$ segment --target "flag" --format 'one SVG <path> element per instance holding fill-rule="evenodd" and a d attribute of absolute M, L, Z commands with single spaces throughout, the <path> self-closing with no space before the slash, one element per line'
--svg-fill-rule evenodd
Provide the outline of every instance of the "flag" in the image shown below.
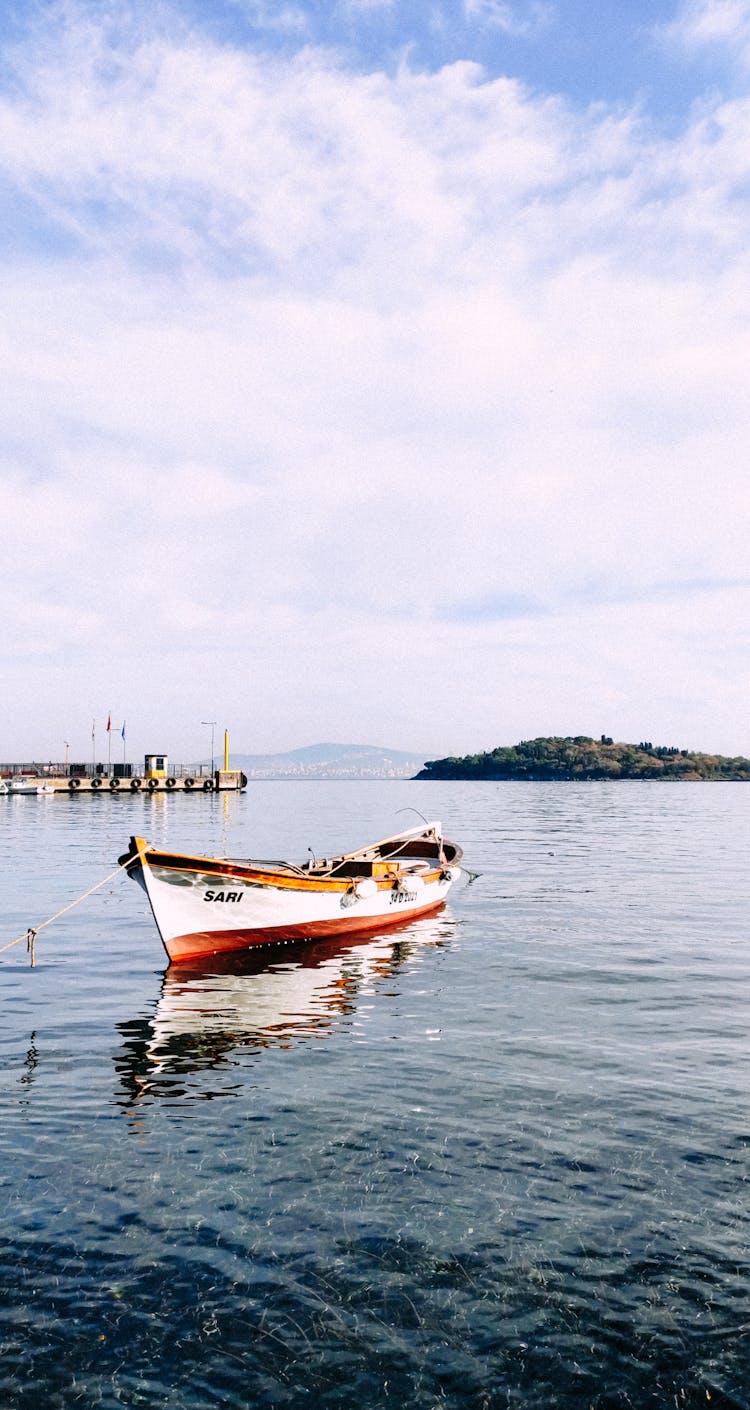
<path fill-rule="evenodd" d="M 95 738 L 95 720 L 92 720 L 92 740 L 96 739 Z"/>
<path fill-rule="evenodd" d="M 108 718 L 106 727 L 106 731 L 110 733 L 111 727 L 111 714 L 108 714 Z"/>
<path fill-rule="evenodd" d="M 123 741 L 125 741 L 126 733 L 125 726 L 125 722 L 123 722 L 121 733 L 121 734 Z"/>

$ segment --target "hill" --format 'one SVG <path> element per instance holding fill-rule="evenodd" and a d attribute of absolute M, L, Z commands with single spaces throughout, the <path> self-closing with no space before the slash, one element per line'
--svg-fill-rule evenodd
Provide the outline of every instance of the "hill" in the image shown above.
<path fill-rule="evenodd" d="M 412 778 L 424 765 L 424 754 L 394 750 L 368 745 L 321 743 L 278 754 L 260 755 L 231 753 L 232 767 L 242 769 L 249 779 L 306 779 L 313 780 L 336 779 L 389 779 Z"/>
<path fill-rule="evenodd" d="M 732 757 L 692 752 L 674 747 L 654 746 L 648 741 L 636 744 L 616 743 L 604 735 L 597 741 L 588 736 L 564 737 L 542 737 L 478 754 L 428 761 L 415 777 L 422 779 L 582 780 L 635 779 L 696 781 L 703 780 L 750 780 L 750 760 L 741 756 Z"/>

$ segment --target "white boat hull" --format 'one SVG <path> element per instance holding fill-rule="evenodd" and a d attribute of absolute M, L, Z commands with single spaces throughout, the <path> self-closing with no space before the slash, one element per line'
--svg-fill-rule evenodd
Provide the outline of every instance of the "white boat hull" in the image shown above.
<path fill-rule="evenodd" d="M 444 861 L 420 861 L 409 866 L 396 866 L 389 875 L 341 877 L 306 874 L 302 868 L 271 869 L 271 864 L 175 856 L 152 849 L 143 839 L 133 838 L 130 853 L 121 859 L 145 890 L 166 952 L 173 963 L 206 956 L 243 950 L 259 945 L 295 942 L 364 931 L 371 932 L 441 910 L 460 868 Z"/>

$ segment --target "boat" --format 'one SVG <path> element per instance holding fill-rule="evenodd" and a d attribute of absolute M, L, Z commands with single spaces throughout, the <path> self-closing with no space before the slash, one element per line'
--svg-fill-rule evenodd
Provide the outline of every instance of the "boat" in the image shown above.
<path fill-rule="evenodd" d="M 14 775 L 7 782 L 7 791 L 13 793 L 36 795 L 46 793 L 53 793 L 54 789 L 51 785 L 43 784 L 37 778 L 30 776 Z"/>
<path fill-rule="evenodd" d="M 161 939 L 170 961 L 176 963 L 245 950 L 260 945 L 305 941 L 354 932 L 371 932 L 440 910 L 461 870 L 462 848 L 443 837 L 440 823 L 429 823 L 354 851 L 319 860 L 312 855 L 300 866 L 285 861 L 245 860 L 188 855 L 157 849 L 141 837 L 131 836 L 129 849 L 118 861 L 145 890 Z"/>

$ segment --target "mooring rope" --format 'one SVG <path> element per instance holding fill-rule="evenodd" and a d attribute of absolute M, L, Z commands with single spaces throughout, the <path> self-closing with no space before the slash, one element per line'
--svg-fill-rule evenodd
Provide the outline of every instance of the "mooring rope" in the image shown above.
<path fill-rule="evenodd" d="M 25 941 L 30 955 L 31 968 L 35 966 L 35 943 L 38 933 L 95 892 L 120 873 L 127 870 L 133 863 L 140 859 L 136 856 L 121 864 L 96 884 L 89 888 L 81 895 L 66 905 L 53 915 L 35 927 L 28 927 L 25 932 L 6 944 L 0 947 L 0 954 Z"/>

